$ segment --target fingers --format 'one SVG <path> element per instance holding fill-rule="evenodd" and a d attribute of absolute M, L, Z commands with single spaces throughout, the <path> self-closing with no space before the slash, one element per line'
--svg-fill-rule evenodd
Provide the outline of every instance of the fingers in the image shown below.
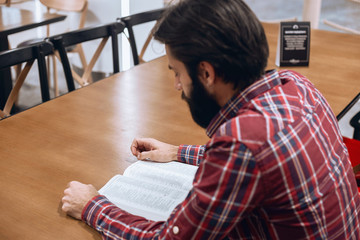
<path fill-rule="evenodd" d="M 64 190 L 64 195 L 62 199 L 61 200 L 63 204 L 61 209 L 69 215 L 77 219 L 81 219 L 81 215 L 82 211 L 85 206 L 91 199 L 99 194 L 93 185 L 89 184 L 85 184 L 75 181 L 71 181 L 73 182 L 68 183 L 68 187 Z"/>
<path fill-rule="evenodd" d="M 68 188 L 66 189 L 64 191 L 64 195 L 62 199 L 61 198 L 62 204 L 62 208 L 61 206 L 62 212 L 63 210 L 66 214 L 71 215 L 70 213 L 71 209 L 71 205 L 70 203 L 71 199 L 70 194 L 70 189 Z M 68 183 L 68 187 L 69 187 L 70 183 Z"/>
<path fill-rule="evenodd" d="M 132 143 L 130 148 L 133 155 L 139 158 L 139 154 L 145 151 L 150 151 L 156 148 L 154 143 L 154 139 L 148 138 L 135 138 Z"/>
<path fill-rule="evenodd" d="M 67 188 L 64 191 L 64 195 L 61 201 L 62 201 L 63 204 L 62 209 L 64 212 L 68 212 L 70 208 L 71 195 L 72 191 L 71 188 L 74 184 L 78 184 L 77 183 L 76 181 L 72 181 L 67 184 Z"/>
<path fill-rule="evenodd" d="M 176 146 L 164 143 L 152 138 L 135 138 L 132 143 L 130 148 L 133 155 L 139 160 L 144 160 L 162 162 L 167 162 L 178 159 L 177 158 L 178 146 Z"/>
<path fill-rule="evenodd" d="M 138 154 L 137 156 L 138 160 L 139 160 L 156 161 L 157 159 L 157 155 L 159 151 L 157 150 L 154 150 L 150 151 L 144 151 Z"/>
<path fill-rule="evenodd" d="M 64 196 L 62 199 L 62 211 L 65 211 L 63 212 L 68 213 L 70 211 L 70 207 L 69 200 L 67 196 Z"/>
<path fill-rule="evenodd" d="M 136 156 L 137 156 L 139 152 L 138 149 L 139 148 L 138 145 L 138 139 L 134 139 L 131 145 L 130 149 L 133 155 Z"/>

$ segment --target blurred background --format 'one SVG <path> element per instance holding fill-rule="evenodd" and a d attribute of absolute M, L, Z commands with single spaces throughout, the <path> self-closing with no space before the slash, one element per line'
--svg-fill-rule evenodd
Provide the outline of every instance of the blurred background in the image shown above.
<path fill-rule="evenodd" d="M 303 10 L 307 7 L 311 11 L 318 11 L 316 28 L 332 31 L 344 32 L 345 31 L 325 24 L 324 21 L 330 21 L 334 23 L 360 32 L 360 2 L 356 0 L 274 0 L 270 1 L 262 0 L 245 0 L 261 21 L 276 22 L 282 20 L 288 20 L 295 19 L 299 21 L 303 20 Z M 116 18 L 125 16 L 144 11 L 160 8 L 172 1 L 156 0 L 88 0 L 88 9 L 86 17 L 85 26 L 91 26 L 103 23 L 114 22 Z M 41 100 L 37 77 L 32 78 L 28 77 L 20 93 L 18 105 L 21 109 L 26 109 L 37 104 L 41 103 Z M 65 21 L 50 25 L 50 34 L 53 35 L 78 28 L 80 17 L 79 13 L 70 13 L 66 12 L 67 17 Z M 28 39 L 37 38 L 46 36 L 46 27 L 40 27 L 35 29 L 22 32 L 8 36 L 11 47 L 15 47 L 21 42 Z M 124 35 L 119 40 L 120 51 L 121 71 L 125 71 L 133 67 L 130 44 Z M 100 58 L 94 69 L 93 80 L 101 79 L 109 75 L 112 70 L 111 58 L 101 57 Z M 46 8 L 41 4 L 39 0 L 12 0 L 11 7 L 31 10 L 36 13 L 45 12 Z M 148 34 L 155 22 L 144 24 L 135 28 L 136 41 L 138 46 L 142 46 Z M 156 42 L 151 42 L 149 48 L 144 57 L 145 60 L 150 60 L 156 58 L 165 54 L 164 47 Z M 67 89 L 62 71 L 61 65 L 59 62 L 58 70 L 60 94 L 66 93 Z M 97 45 L 93 43 L 87 46 L 85 42 L 83 46 L 85 52 L 85 56 L 89 61 Z M 81 71 L 81 65 L 77 55 L 75 55 L 69 58 L 73 66 Z M 111 45 L 108 43 L 103 54 L 111 54 Z M 311 1 L 320 3 L 318 7 L 310 6 L 305 6 Z M 30 74 L 37 75 L 37 66 L 34 65 Z"/>

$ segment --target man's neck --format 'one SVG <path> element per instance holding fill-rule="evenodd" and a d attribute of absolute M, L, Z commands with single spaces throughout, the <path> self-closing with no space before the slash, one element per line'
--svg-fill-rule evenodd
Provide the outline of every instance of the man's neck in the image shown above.
<path fill-rule="evenodd" d="M 237 91 L 238 90 L 234 89 L 233 84 L 227 83 L 222 82 L 224 81 L 219 81 L 215 84 L 217 85 L 214 87 L 212 95 L 213 95 L 218 104 L 222 107 L 232 98 Z"/>

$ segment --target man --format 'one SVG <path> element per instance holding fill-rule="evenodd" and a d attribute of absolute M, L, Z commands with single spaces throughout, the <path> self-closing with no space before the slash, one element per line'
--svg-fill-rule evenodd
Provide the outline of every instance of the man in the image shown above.
<path fill-rule="evenodd" d="M 156 222 L 130 214 L 115 206 L 103 196 L 99 195 L 94 187 L 77 182 L 71 182 L 63 198 L 63 210 L 73 217 L 81 219 L 99 231 L 107 239 L 284 239 L 360 239 L 360 201 L 353 172 L 334 115 L 325 99 L 305 77 L 292 71 L 265 71 L 268 55 L 268 46 L 262 26 L 250 9 L 241 0 L 184 0 L 167 10 L 156 28 L 154 37 L 165 44 L 170 68 L 175 74 L 175 88 L 182 91 L 182 97 L 188 104 L 194 121 L 204 128 L 211 139 L 205 146 L 174 146 L 151 139 L 134 139 L 130 151 L 141 160 L 149 159 L 161 162 L 172 160 L 199 165 L 191 191 L 185 200 L 176 208 L 166 222 Z"/>

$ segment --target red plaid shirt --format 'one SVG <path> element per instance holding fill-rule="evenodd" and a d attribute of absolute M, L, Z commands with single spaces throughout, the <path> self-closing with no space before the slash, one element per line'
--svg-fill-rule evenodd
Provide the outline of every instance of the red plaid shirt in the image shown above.
<path fill-rule="evenodd" d="M 83 212 L 82 219 L 101 233 L 105 239 L 243 239 L 360 239 L 360 200 L 347 151 L 343 143 L 336 119 L 325 99 L 306 78 L 292 71 L 272 71 L 244 91 L 233 97 L 212 121 L 207 130 L 210 140 L 206 146 L 195 146 L 181 145 L 179 151 L 179 161 L 199 165 L 191 191 L 187 197 L 174 211 L 166 222 L 156 222 L 132 215 L 116 207 L 103 196 L 96 196 L 88 203 Z"/>

